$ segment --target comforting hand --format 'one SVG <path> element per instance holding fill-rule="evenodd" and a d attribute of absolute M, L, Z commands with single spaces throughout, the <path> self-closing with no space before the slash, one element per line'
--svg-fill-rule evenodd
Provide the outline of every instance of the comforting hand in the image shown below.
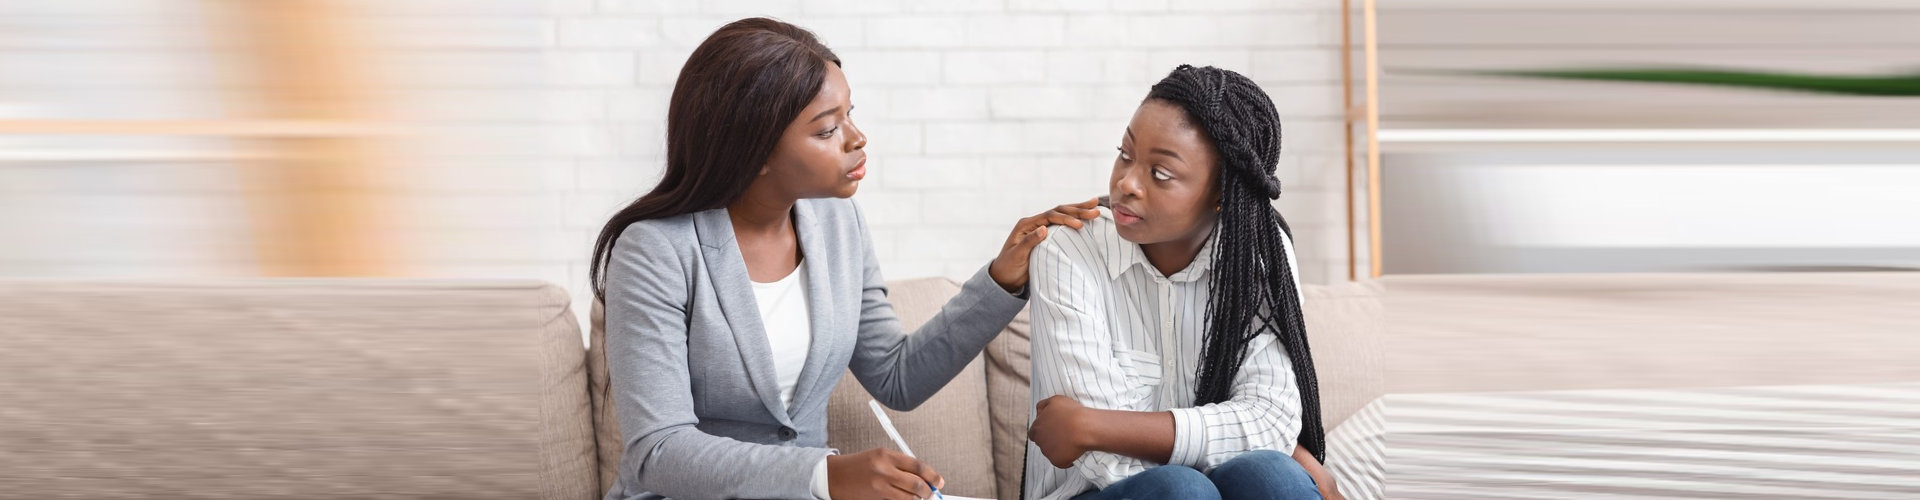
<path fill-rule="evenodd" d="M 1090 410 L 1073 398 L 1062 395 L 1056 395 L 1041 401 L 1035 406 L 1035 419 L 1029 430 L 1030 439 L 1038 446 L 1045 457 L 1057 468 L 1067 468 L 1088 451 L 1091 444 L 1088 435 Z"/>
<path fill-rule="evenodd" d="M 1032 249 L 1046 239 L 1048 225 L 1063 225 L 1077 229 L 1082 227 L 1082 220 L 1090 220 L 1098 217 L 1097 198 L 1083 202 L 1059 206 L 1044 213 L 1018 220 L 999 254 L 990 264 L 989 274 L 1001 287 L 1011 293 L 1016 293 L 1027 285 L 1029 258 Z"/>
<path fill-rule="evenodd" d="M 929 485 L 945 487 L 944 479 L 928 465 L 902 453 L 883 449 L 874 449 L 848 455 L 832 455 L 827 457 L 829 492 L 831 498 L 856 499 L 915 500 L 930 497 L 933 493 Z"/>
<path fill-rule="evenodd" d="M 1318 460 L 1313 457 L 1305 448 L 1296 446 L 1292 457 L 1300 463 L 1310 476 L 1316 483 L 1323 500 L 1345 500 L 1338 490 L 1334 479 Z"/>

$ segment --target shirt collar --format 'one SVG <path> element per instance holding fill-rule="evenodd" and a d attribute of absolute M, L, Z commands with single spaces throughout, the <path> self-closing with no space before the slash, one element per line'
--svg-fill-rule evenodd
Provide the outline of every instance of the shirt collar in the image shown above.
<path fill-rule="evenodd" d="M 1146 257 L 1140 245 L 1118 238 L 1119 247 L 1112 258 L 1108 259 L 1110 279 L 1116 279 L 1129 269 L 1137 266 L 1150 277 L 1178 282 L 1187 282 L 1196 280 L 1205 275 L 1210 269 L 1218 230 L 1217 224 L 1214 233 L 1209 235 L 1193 261 L 1184 269 L 1171 276 L 1162 276 L 1159 270 L 1153 267 Z"/>

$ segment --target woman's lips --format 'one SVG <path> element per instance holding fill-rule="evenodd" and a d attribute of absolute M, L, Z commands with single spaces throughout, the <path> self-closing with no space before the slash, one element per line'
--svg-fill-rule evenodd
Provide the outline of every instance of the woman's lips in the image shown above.
<path fill-rule="evenodd" d="M 1130 210 L 1117 205 L 1112 209 L 1116 223 L 1123 225 L 1128 225 L 1139 222 L 1142 218 Z"/>
<path fill-rule="evenodd" d="M 867 175 L 866 164 L 867 160 L 863 157 L 855 166 L 855 167 L 846 174 L 846 178 L 855 181 L 860 181 Z"/>

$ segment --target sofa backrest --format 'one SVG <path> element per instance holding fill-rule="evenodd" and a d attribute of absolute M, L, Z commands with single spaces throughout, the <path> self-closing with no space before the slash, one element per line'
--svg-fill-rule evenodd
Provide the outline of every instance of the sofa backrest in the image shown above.
<path fill-rule="evenodd" d="M 192 284 L 0 281 L 0 446 L 0 496 L 12 498 L 389 498 L 438 497 L 588 500 L 598 496 L 579 331 L 563 289 L 537 282 L 342 280 L 249 280 Z"/>

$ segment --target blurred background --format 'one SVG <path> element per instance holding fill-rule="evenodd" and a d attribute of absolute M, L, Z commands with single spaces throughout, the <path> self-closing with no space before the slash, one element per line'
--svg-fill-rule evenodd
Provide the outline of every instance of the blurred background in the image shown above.
<path fill-rule="evenodd" d="M 1344 438 L 1378 444 L 1392 421 L 1392 455 L 1341 463 L 1344 473 L 1392 477 L 1393 498 L 1913 498 L 1920 489 L 1920 341 L 1920 274 L 1920 120 L 1920 3 L 1900 0 L 1149 0 L 0 0 L 0 277 L 23 297 L 93 279 L 191 282 L 259 277 L 506 278 L 559 284 L 582 325 L 591 309 L 586 270 L 593 237 L 613 211 L 650 189 L 662 170 L 666 105 L 681 62 L 716 27 L 744 16 L 776 16 L 813 30 L 842 56 L 873 161 L 859 194 L 887 278 L 966 277 L 994 255 L 1016 218 L 1104 193 L 1114 145 L 1147 88 L 1177 64 L 1216 65 L 1249 75 L 1274 97 L 1285 125 L 1279 208 L 1293 227 L 1303 281 L 1351 316 L 1338 329 L 1368 361 L 1337 367 L 1386 375 L 1358 383 L 1379 394 Z M 87 290 L 17 309 L 57 317 L 0 337 L 45 350 L 29 333 L 62 329 L 98 297 Z M 407 359 L 378 340 L 349 346 L 365 359 Z M 18 378 L 54 402 L 64 386 Z M 445 333 L 430 315 L 409 328 Z M 270 316 L 274 310 L 204 306 Z"/>
<path fill-rule="evenodd" d="M 875 173 L 856 199 L 872 213 L 876 244 L 890 276 L 965 276 L 991 256 L 1015 217 L 1103 192 L 1112 143 L 1146 87 L 1177 63 L 1214 64 L 1248 73 L 1274 95 L 1287 122 L 1281 207 L 1300 235 L 1304 280 L 1323 283 L 1369 274 L 1364 60 L 1357 16 L 1342 33 L 1340 3 L 1309 1 L 1054 1 L 937 2 L 544 0 L 73 0 L 6 0 L 0 11 L 0 235 L 0 277 L 379 276 L 527 277 L 560 283 L 582 296 L 589 238 L 613 209 L 648 189 L 660 171 L 665 103 L 681 60 L 713 27 L 746 15 L 775 15 L 812 28 L 843 54 L 872 143 Z M 1908 269 L 1920 264 L 1920 197 L 1904 196 L 1920 163 L 1919 63 L 1908 60 L 1920 7 L 1893 0 L 1768 1 L 1394 0 L 1378 5 L 1381 271 L 1400 274 L 1554 272 Z"/>
<path fill-rule="evenodd" d="M 1286 124 L 1282 209 L 1296 230 L 1303 278 L 1317 284 L 1349 277 L 1340 3 L 1315 1 L 938 2 L 934 1 L 360 0 L 4 0 L 0 7 L 0 235 L 0 277 L 117 277 L 362 276 L 532 278 L 565 285 L 583 315 L 591 240 L 612 211 L 649 190 L 662 169 L 666 105 L 681 62 L 712 29 L 742 16 L 773 15 L 812 29 L 843 57 L 870 146 L 873 173 L 860 192 L 887 277 L 968 276 L 995 255 L 1015 219 L 1104 193 L 1113 153 L 1127 120 L 1150 85 L 1178 64 L 1217 65 L 1249 74 L 1274 95 Z"/>
<path fill-rule="evenodd" d="M 1395 0 L 1381 2 L 1382 131 L 1386 273 L 1443 273 L 1913 269 L 1920 266 L 1920 199 L 1906 194 L 1920 183 L 1920 62 L 1910 55 L 1919 43 L 1920 3 L 1892 1 L 1586 1 Z"/>

